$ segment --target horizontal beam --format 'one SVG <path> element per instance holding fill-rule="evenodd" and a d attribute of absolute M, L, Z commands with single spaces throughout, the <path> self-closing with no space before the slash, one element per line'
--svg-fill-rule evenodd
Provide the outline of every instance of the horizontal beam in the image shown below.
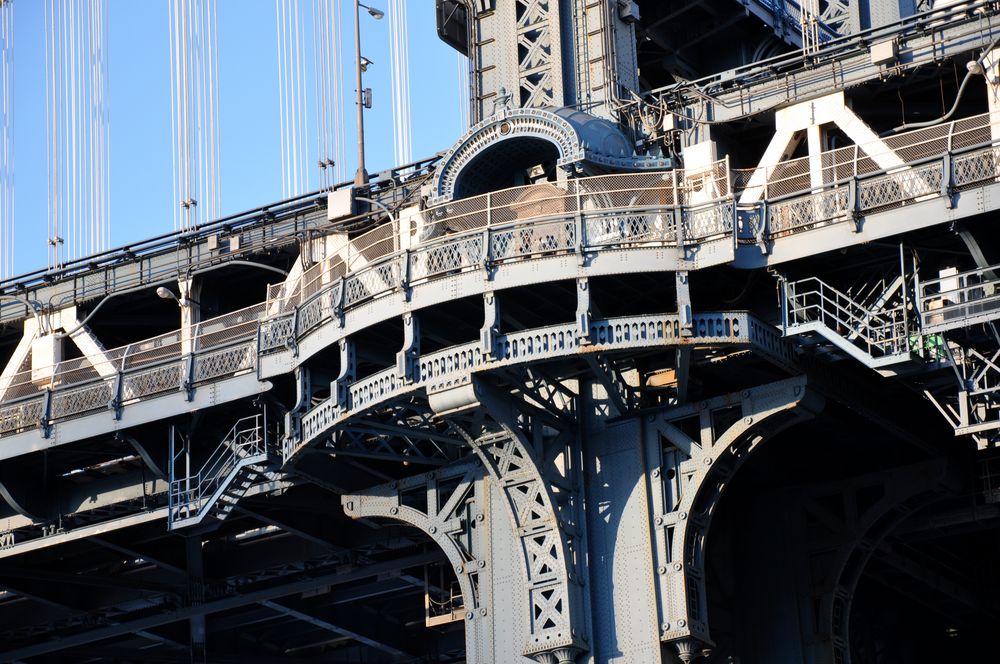
<path fill-rule="evenodd" d="M 287 584 L 244 593 L 189 606 L 185 606 L 169 611 L 84 632 L 61 637 L 57 635 L 44 642 L 0 652 L 0 661 L 16 661 L 125 635 L 201 615 L 205 615 L 253 604 L 258 604 L 311 590 L 317 586 L 345 584 L 410 567 L 414 567 L 445 560 L 444 554 L 437 551 L 429 551 L 388 562 L 301 579 Z"/>
<path fill-rule="evenodd" d="M 265 601 L 260 604 L 281 614 L 285 615 L 327 631 L 350 638 L 373 649 L 386 653 L 395 657 L 412 657 L 412 654 L 401 650 L 357 630 L 333 623 L 311 614 L 275 601 Z"/>

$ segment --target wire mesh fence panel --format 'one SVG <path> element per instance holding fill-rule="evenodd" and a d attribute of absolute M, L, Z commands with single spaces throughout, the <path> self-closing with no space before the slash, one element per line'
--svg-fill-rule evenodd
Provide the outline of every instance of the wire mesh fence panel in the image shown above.
<path fill-rule="evenodd" d="M 768 213 L 769 217 L 768 221 L 771 237 L 779 237 L 794 231 L 809 227 L 825 222 L 842 219 L 848 212 L 849 195 L 846 187 L 811 195 L 803 198 L 795 198 L 770 204 Z"/>
<path fill-rule="evenodd" d="M 941 190 L 942 172 L 942 163 L 936 162 L 923 166 L 904 170 L 863 180 L 858 184 L 858 204 L 860 209 L 868 211 L 895 206 L 899 204 L 922 196 L 939 194 Z"/>
<path fill-rule="evenodd" d="M 178 330 L 130 345 L 127 353 L 123 358 L 123 370 L 129 370 L 180 358 L 182 353 L 182 332 Z"/>
<path fill-rule="evenodd" d="M 197 356 L 194 367 L 194 382 L 201 382 L 225 376 L 229 376 L 254 368 L 256 359 L 256 344 L 250 343 L 243 343 L 223 349 L 202 353 Z"/>
<path fill-rule="evenodd" d="M 547 222 L 538 222 L 508 230 L 498 230 L 490 233 L 490 258 L 498 262 L 515 257 L 574 249 L 576 241 L 576 227 L 573 221 L 558 220 Z"/>
<path fill-rule="evenodd" d="M 659 243 L 667 242 L 672 243 L 676 242 L 676 225 L 672 213 L 668 210 L 647 210 L 629 214 L 611 213 L 588 215 L 583 224 L 584 235 L 583 244 L 591 247 L 617 245 L 628 245 L 654 242 Z"/>
<path fill-rule="evenodd" d="M 16 403 L 0 406 L 0 434 L 11 434 L 38 427 L 42 422 L 44 415 L 45 399 L 41 396 L 30 399 L 26 399 Z"/>
<path fill-rule="evenodd" d="M 95 411 L 107 410 L 115 396 L 115 389 L 116 381 L 105 379 L 78 388 L 60 390 L 53 393 L 51 404 L 51 416 L 54 420 L 83 414 Z"/>
<path fill-rule="evenodd" d="M 127 401 L 171 391 L 179 391 L 184 373 L 184 366 L 179 360 L 155 367 L 133 371 L 125 374 L 122 383 L 122 401 Z"/>
<path fill-rule="evenodd" d="M 463 269 L 482 266 L 485 259 L 484 252 L 484 237 L 481 232 L 456 236 L 445 241 L 441 241 L 423 246 L 411 252 L 409 259 L 410 280 L 414 281 L 441 274 Z"/>
<path fill-rule="evenodd" d="M 344 306 L 352 306 L 360 302 L 384 293 L 390 292 L 400 285 L 400 277 L 399 260 L 394 258 L 367 267 L 351 275 L 344 280 Z"/>
<path fill-rule="evenodd" d="M 959 150 L 992 143 L 995 139 L 994 135 L 998 128 L 991 121 L 990 113 L 961 119 L 952 123 L 951 150 Z"/>
<path fill-rule="evenodd" d="M 1000 175 L 1000 147 L 993 147 L 966 154 L 955 156 L 952 161 L 952 182 L 956 189 L 963 189 L 993 180 L 997 180 Z"/>
<path fill-rule="evenodd" d="M 264 304 L 259 304 L 204 321 L 198 324 L 194 335 L 195 341 L 195 346 L 198 350 L 209 349 L 247 339 L 252 338 L 256 333 L 260 319 L 264 313 Z"/>
<path fill-rule="evenodd" d="M 685 241 L 695 241 L 732 233 L 734 222 L 734 204 L 732 201 L 719 204 L 714 204 L 697 208 L 682 208 L 683 235 Z"/>
<path fill-rule="evenodd" d="M 261 352 L 271 351 L 286 348 L 289 341 L 293 340 L 294 330 L 294 314 L 284 314 L 278 317 L 267 320 L 261 322 L 260 329 L 260 339 L 259 344 Z"/>

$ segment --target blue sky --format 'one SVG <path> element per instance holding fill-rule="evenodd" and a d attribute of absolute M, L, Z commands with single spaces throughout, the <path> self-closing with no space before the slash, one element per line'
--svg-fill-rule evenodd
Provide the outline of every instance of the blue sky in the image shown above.
<path fill-rule="evenodd" d="M 109 0 L 110 208 L 112 247 L 173 230 L 168 0 Z M 275 0 L 217 0 L 218 63 L 221 140 L 221 208 L 224 215 L 281 199 L 281 180 Z M 47 195 L 44 1 L 18 0 L 15 5 L 14 143 L 16 256 L 15 274 L 41 268 L 46 264 Z M 436 37 L 433 0 L 407 0 L 413 154 L 415 160 L 450 146 L 460 136 L 460 83 L 455 52 Z M 365 85 L 374 89 L 374 108 L 366 113 L 367 160 L 369 173 L 393 166 L 393 150 L 388 17 L 378 22 L 362 13 L 363 53 L 376 64 L 365 73 Z M 353 103 L 353 1 L 341 0 L 343 38 L 347 173 L 356 167 Z M 311 0 L 299 0 L 306 17 L 305 33 L 311 37 Z M 310 66 L 306 77 L 310 91 L 313 85 L 310 50 Z M 386 10 L 387 1 L 373 0 L 369 4 Z M 315 173 L 310 173 L 313 190 L 319 184 Z M 314 104 L 308 104 L 312 126 Z"/>

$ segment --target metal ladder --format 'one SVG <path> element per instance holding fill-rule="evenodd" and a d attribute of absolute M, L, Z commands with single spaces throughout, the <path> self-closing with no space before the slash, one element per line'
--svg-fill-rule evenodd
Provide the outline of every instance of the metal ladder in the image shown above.
<path fill-rule="evenodd" d="M 205 522 L 224 520 L 250 487 L 264 478 L 279 463 L 279 456 L 268 435 L 266 412 L 238 420 L 197 473 L 177 478 L 178 459 L 184 454 L 171 451 L 171 477 L 168 502 L 168 522 L 171 530 L 192 526 Z"/>

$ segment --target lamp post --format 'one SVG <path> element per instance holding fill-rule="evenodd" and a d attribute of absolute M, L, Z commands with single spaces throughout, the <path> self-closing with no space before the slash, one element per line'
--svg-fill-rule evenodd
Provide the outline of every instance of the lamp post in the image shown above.
<path fill-rule="evenodd" d="M 383 11 L 362 4 L 359 0 L 355 0 L 355 32 L 356 70 L 356 100 L 358 165 L 354 183 L 357 187 L 368 183 L 368 175 L 365 169 L 364 124 L 363 112 L 364 108 L 362 80 L 362 61 L 360 41 L 360 8 L 365 8 L 374 19 L 379 20 L 385 15 Z"/>

